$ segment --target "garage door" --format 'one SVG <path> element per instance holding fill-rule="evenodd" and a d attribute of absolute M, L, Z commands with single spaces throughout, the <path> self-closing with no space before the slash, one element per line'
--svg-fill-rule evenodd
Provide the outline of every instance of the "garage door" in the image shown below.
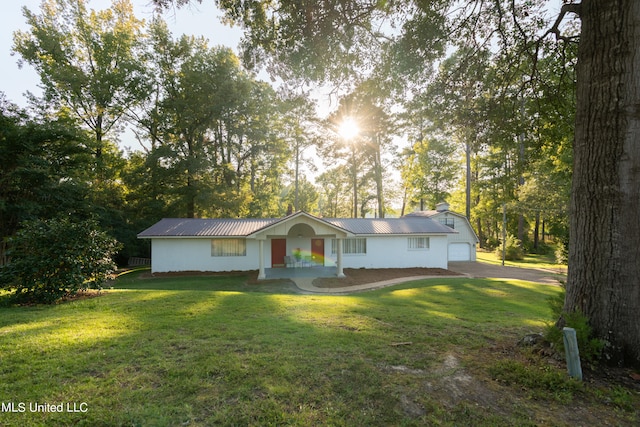
<path fill-rule="evenodd" d="M 470 256 L 470 245 L 466 243 L 451 243 L 448 247 L 448 261 L 470 261 L 471 257 Z"/>

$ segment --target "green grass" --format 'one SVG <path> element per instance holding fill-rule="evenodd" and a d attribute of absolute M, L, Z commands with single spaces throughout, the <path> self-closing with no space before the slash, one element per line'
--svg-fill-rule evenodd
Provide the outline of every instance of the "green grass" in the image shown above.
<path fill-rule="evenodd" d="M 272 280 L 257 282 L 246 275 L 241 273 L 224 276 L 216 275 L 174 276 L 168 277 L 164 276 L 156 277 L 149 276 L 149 267 L 126 271 L 120 274 L 115 282 L 111 283 L 108 287 L 115 289 L 160 290 L 219 291 L 246 292 L 254 292 L 299 293 L 299 289 L 290 280 Z"/>
<path fill-rule="evenodd" d="M 513 261 L 505 261 L 505 266 L 508 266 L 524 268 L 532 268 L 543 269 L 560 272 L 566 272 L 568 266 L 555 263 L 554 255 L 526 254 L 523 260 Z M 494 252 L 489 252 L 478 250 L 476 255 L 477 257 L 477 261 L 497 265 L 501 265 L 502 261 L 500 257 L 496 256 Z"/>
<path fill-rule="evenodd" d="M 537 381 L 529 379 L 521 384 L 508 373 L 523 370 L 512 363 L 506 370 L 495 369 L 505 357 L 501 343 L 514 343 L 525 333 L 541 331 L 550 313 L 546 299 L 560 290 L 555 287 L 517 281 L 456 279 L 437 279 L 414 282 L 381 290 L 347 296 L 294 295 L 283 283 L 284 293 L 276 293 L 277 284 L 271 284 L 271 291 L 245 292 L 228 290 L 241 279 L 203 277 L 144 279 L 134 275 L 122 277 L 104 296 L 52 306 L 0 308 L 0 401 L 27 404 L 26 413 L 0 412 L 0 425 L 87 425 L 196 426 L 219 425 L 533 425 L 545 422 L 539 408 L 573 414 L 572 405 L 583 406 L 581 391 L 566 386 L 559 373 L 563 400 L 544 400 L 544 393 L 533 394 L 540 402 L 531 401 L 532 394 L 521 391 Z M 615 395 L 628 409 L 588 401 L 596 413 L 614 420 L 614 425 L 637 421 L 637 398 L 615 390 Z M 85 413 L 30 413 L 27 407 L 31 403 L 87 403 Z M 600 398 L 610 392 L 599 389 Z"/>

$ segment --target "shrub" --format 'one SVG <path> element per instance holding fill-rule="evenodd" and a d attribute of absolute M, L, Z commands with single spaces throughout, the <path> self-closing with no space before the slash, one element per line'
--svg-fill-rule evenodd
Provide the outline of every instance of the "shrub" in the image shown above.
<path fill-rule="evenodd" d="M 511 261 L 524 259 L 524 251 L 521 242 L 513 235 L 509 234 L 506 239 L 505 254 L 505 259 Z M 502 244 L 496 248 L 495 253 L 498 258 L 502 259 Z"/>
<path fill-rule="evenodd" d="M 499 240 L 493 237 L 487 237 L 483 246 L 483 247 L 489 250 L 493 250 L 497 248 L 498 247 L 500 243 Z"/>
<path fill-rule="evenodd" d="M 602 340 L 593 338 L 592 331 L 587 318 L 584 314 L 578 311 L 570 313 L 563 311 L 566 291 L 563 284 L 562 291 L 555 296 L 549 298 L 548 301 L 552 311 L 554 322 L 548 325 L 545 332 L 545 337 L 564 356 L 564 343 L 562 330 L 556 324 L 557 319 L 563 319 L 564 326 L 576 329 L 576 336 L 581 360 L 591 363 L 595 362 L 601 357 L 605 344 Z"/>
<path fill-rule="evenodd" d="M 568 236 L 557 239 L 557 244 L 555 252 L 555 258 L 557 264 L 568 264 Z"/>
<path fill-rule="evenodd" d="M 16 235 L 9 240 L 9 263 L 0 269 L 0 286 L 12 292 L 18 302 L 53 303 L 65 295 L 75 295 L 78 291 L 90 288 L 99 289 L 116 267 L 112 260 L 112 256 L 119 248 L 119 243 L 105 233 L 99 230 L 96 221 L 73 222 L 68 218 L 25 222 Z"/>
<path fill-rule="evenodd" d="M 554 250 L 554 248 L 550 245 L 546 243 L 542 242 L 538 242 L 538 246 L 539 247 L 535 248 L 532 246 L 528 253 L 532 253 L 542 255 L 547 255 L 551 254 Z"/>

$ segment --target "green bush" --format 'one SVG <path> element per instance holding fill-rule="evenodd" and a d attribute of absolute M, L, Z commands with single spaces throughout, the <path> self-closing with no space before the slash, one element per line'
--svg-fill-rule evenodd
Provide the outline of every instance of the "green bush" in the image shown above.
<path fill-rule="evenodd" d="M 566 236 L 557 240 L 557 244 L 555 252 L 555 258 L 557 264 L 568 264 L 568 236 Z"/>
<path fill-rule="evenodd" d="M 563 291 L 548 299 L 552 312 L 554 321 L 546 327 L 545 337 L 564 357 L 564 343 L 562 330 L 556 325 L 556 321 L 561 318 L 564 322 L 564 326 L 572 328 L 576 330 L 576 335 L 580 357 L 585 362 L 593 363 L 600 359 L 605 343 L 599 339 L 593 338 L 592 331 L 587 318 L 584 314 L 578 311 L 570 313 L 563 311 L 566 291 L 563 284 Z"/>
<path fill-rule="evenodd" d="M 485 248 L 488 250 L 493 250 L 497 248 L 500 244 L 499 240 L 493 237 L 487 237 L 483 246 Z"/>
<path fill-rule="evenodd" d="M 18 302 L 41 303 L 52 303 L 67 295 L 75 295 L 78 291 L 90 288 L 99 289 L 116 267 L 111 257 L 119 250 L 119 243 L 105 233 L 99 230 L 96 221 L 87 221 L 73 222 L 68 217 L 49 220 L 38 220 L 23 223 L 21 229 L 9 241 L 9 263 L 0 268 L 0 287 L 9 290 Z"/>
<path fill-rule="evenodd" d="M 520 260 L 524 259 L 524 251 L 521 242 L 514 235 L 508 234 L 506 240 L 505 255 L 505 259 L 511 261 Z M 500 259 L 502 259 L 503 249 L 501 244 L 495 249 L 495 255 Z"/>
<path fill-rule="evenodd" d="M 543 242 L 538 242 L 538 246 L 539 247 L 535 248 L 532 246 L 528 253 L 532 254 L 547 255 L 551 254 L 554 250 L 553 246 Z"/>

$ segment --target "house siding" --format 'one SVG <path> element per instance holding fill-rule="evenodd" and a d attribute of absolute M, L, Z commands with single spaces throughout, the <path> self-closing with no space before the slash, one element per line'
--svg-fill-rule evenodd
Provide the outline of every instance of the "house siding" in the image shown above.
<path fill-rule="evenodd" d="M 476 245 L 478 242 L 477 237 L 466 218 L 448 211 L 446 212 L 440 212 L 430 217 L 430 219 L 439 222 L 443 218 L 453 218 L 454 222 L 454 228 L 458 233 L 449 235 L 448 240 L 449 244 L 455 244 L 466 243 L 469 247 L 469 261 L 476 261 Z"/>
<path fill-rule="evenodd" d="M 343 268 L 410 268 L 414 267 L 433 268 L 447 268 L 447 236 L 441 235 L 426 235 L 430 240 L 429 249 L 423 250 L 408 250 L 408 237 L 422 237 L 417 235 L 409 236 L 358 236 L 358 238 L 367 237 L 367 254 L 343 254 Z M 328 238 L 325 244 L 327 265 L 335 266 L 336 255 L 331 253 L 331 242 Z"/>
<path fill-rule="evenodd" d="M 152 273 L 187 271 L 246 271 L 258 269 L 259 246 L 258 240 L 246 239 L 246 256 L 211 257 L 211 239 L 205 238 L 153 238 L 152 243 Z M 408 250 L 408 237 L 420 237 L 412 234 L 411 236 L 357 236 L 367 240 L 367 254 L 343 254 L 343 268 L 409 268 L 413 267 L 436 268 L 447 268 L 447 235 L 429 235 L 429 248 L 425 250 Z M 289 256 L 296 248 L 300 248 L 304 254 L 311 254 L 310 239 L 300 238 L 287 238 L 287 252 Z M 336 266 L 336 254 L 331 253 L 331 238 L 325 238 L 325 266 Z M 271 268 L 271 242 L 267 239 L 264 243 L 264 265 Z"/>
<path fill-rule="evenodd" d="M 256 270 L 258 266 L 259 247 L 257 241 L 246 239 L 246 256 L 237 256 L 215 257 L 211 255 L 211 238 L 192 238 L 188 239 L 176 238 L 168 239 L 154 238 L 151 245 L 152 255 L 152 263 L 151 268 L 153 273 L 187 271 L 241 271 Z M 265 255 L 270 261 L 270 247 L 265 246 Z"/>

